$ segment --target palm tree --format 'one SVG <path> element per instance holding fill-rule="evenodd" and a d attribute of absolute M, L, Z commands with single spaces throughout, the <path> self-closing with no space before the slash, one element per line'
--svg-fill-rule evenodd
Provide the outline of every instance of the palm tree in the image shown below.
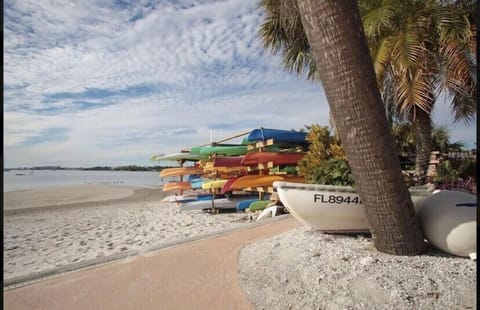
<path fill-rule="evenodd" d="M 431 149 L 431 112 L 439 94 L 449 93 L 456 121 L 463 120 L 469 122 L 474 119 L 476 108 L 476 27 L 476 2 L 471 0 L 452 1 L 432 0 L 407 0 L 403 1 L 383 0 L 359 0 L 363 22 L 375 68 L 378 84 L 391 122 L 394 114 L 401 120 L 409 120 L 413 124 L 416 137 L 416 171 L 419 176 L 424 176 L 427 170 Z M 287 70 L 299 73 L 306 71 L 309 79 L 318 79 L 319 77 L 310 49 L 295 1 L 291 0 L 264 0 L 260 3 L 266 10 L 268 14 L 258 33 L 263 40 L 265 48 L 271 49 L 272 53 L 282 51 L 284 64 Z"/>
<path fill-rule="evenodd" d="M 309 51 L 322 81 L 331 111 L 336 123 L 337 131 L 347 156 L 355 181 L 356 187 L 366 207 L 366 212 L 370 225 L 375 246 L 381 251 L 399 255 L 414 255 L 426 250 L 422 232 L 415 218 L 412 202 L 401 172 L 399 158 L 385 114 L 385 110 L 376 83 L 375 73 L 362 27 L 358 6 L 354 1 L 322 0 L 298 0 L 297 8 L 310 50 Z"/>
<path fill-rule="evenodd" d="M 378 84 L 383 94 L 389 90 L 388 95 L 393 101 L 399 116 L 412 122 L 416 140 L 416 173 L 421 177 L 425 176 L 430 158 L 432 129 L 431 114 L 434 105 L 439 95 L 447 93 L 451 99 L 455 121 L 463 120 L 467 123 L 474 119 L 476 110 L 476 63 L 475 52 L 476 38 L 474 1 L 406 0 L 402 1 L 360 1 L 363 22 L 371 53 L 374 60 Z"/>
<path fill-rule="evenodd" d="M 415 138 L 413 134 L 412 126 L 408 123 L 402 122 L 392 126 L 392 133 L 394 137 L 396 146 L 401 156 L 410 156 L 415 153 Z"/>
<path fill-rule="evenodd" d="M 459 141 L 451 143 L 450 140 L 450 133 L 447 127 L 443 126 L 434 126 L 432 129 L 432 149 L 439 151 L 443 154 L 447 153 L 451 151 L 458 151 L 463 148 L 463 144 Z"/>
<path fill-rule="evenodd" d="M 270 49 L 273 55 L 279 52 L 282 53 L 283 63 L 286 70 L 300 74 L 306 71 L 308 79 L 314 80 L 319 78 L 315 63 L 310 52 L 310 46 L 303 27 L 297 5 L 295 0 L 262 0 L 259 5 L 266 10 L 267 15 L 259 30 L 258 34 L 264 44 L 265 49 Z"/>

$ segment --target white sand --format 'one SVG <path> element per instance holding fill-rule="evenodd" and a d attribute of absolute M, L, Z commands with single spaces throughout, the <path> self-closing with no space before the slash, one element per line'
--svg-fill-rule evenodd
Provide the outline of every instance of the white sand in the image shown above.
<path fill-rule="evenodd" d="M 102 185 L 102 187 L 80 186 L 57 189 L 40 189 L 28 191 L 5 193 L 4 200 L 4 281 L 52 270 L 75 264 L 92 261 L 126 252 L 144 252 L 163 244 L 248 224 L 244 214 L 228 213 L 210 214 L 199 211 L 179 211 L 178 205 L 159 203 L 163 194 L 161 190 L 145 189 L 136 190 L 134 195 L 132 188 Z"/>
<path fill-rule="evenodd" d="M 102 201 L 123 198 L 130 196 L 134 193 L 135 187 L 115 186 L 98 184 L 98 185 L 67 186 L 63 187 L 52 187 L 41 189 L 32 189 L 15 191 L 4 193 L 4 210 L 17 209 L 33 208 L 53 206 L 98 201 Z"/>
<path fill-rule="evenodd" d="M 476 262 L 467 258 L 453 257 L 437 250 L 424 255 L 410 257 L 389 255 L 376 250 L 371 239 L 362 235 L 356 236 L 328 235 L 302 226 L 294 230 L 248 245 L 242 249 L 239 255 L 239 279 L 242 289 L 257 309 L 476 309 Z"/>

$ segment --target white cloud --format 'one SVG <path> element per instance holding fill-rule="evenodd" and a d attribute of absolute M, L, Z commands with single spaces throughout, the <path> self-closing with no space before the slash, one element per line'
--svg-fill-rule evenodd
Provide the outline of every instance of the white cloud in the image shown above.
<path fill-rule="evenodd" d="M 256 32 L 263 19 L 263 12 L 257 8 L 257 1 L 230 0 L 224 1 L 134 1 L 115 6 L 114 2 L 89 0 L 79 2 L 48 0 L 39 2 L 28 0 L 8 0 L 4 7 L 4 148 L 9 166 L 23 166 L 47 164 L 74 165 L 97 165 L 147 163 L 152 154 L 176 152 L 181 148 L 207 143 L 212 128 L 216 140 L 261 126 L 273 128 L 298 129 L 313 123 L 328 124 L 328 107 L 322 88 L 317 84 L 283 71 L 280 57 L 264 52 Z"/>

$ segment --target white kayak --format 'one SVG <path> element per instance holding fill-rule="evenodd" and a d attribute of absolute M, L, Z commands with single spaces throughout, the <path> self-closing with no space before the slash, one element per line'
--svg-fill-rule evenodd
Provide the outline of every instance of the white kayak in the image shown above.
<path fill-rule="evenodd" d="M 220 209 L 236 209 L 238 202 L 246 198 L 240 198 L 234 197 L 236 198 L 215 198 L 212 205 L 212 199 L 208 200 L 201 200 L 182 203 L 179 204 L 180 210 L 184 211 L 191 210 L 196 210 L 213 209 L 211 208 Z"/>

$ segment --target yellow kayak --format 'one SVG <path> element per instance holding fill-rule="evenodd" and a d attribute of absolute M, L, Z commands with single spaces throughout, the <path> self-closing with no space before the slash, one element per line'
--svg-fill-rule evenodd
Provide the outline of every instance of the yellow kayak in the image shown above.
<path fill-rule="evenodd" d="M 234 166 L 230 167 L 222 166 L 214 166 L 214 163 L 210 161 L 203 164 L 202 167 L 204 167 L 205 171 L 211 172 L 226 173 L 233 173 L 246 172 L 248 168 L 245 166 Z"/>
<path fill-rule="evenodd" d="M 177 167 L 175 168 L 169 168 L 163 169 L 160 173 L 160 177 L 180 176 L 181 175 L 190 175 L 203 174 L 204 170 L 200 167 Z"/>
<path fill-rule="evenodd" d="M 217 180 L 209 181 L 202 184 L 202 189 L 218 189 L 222 188 L 222 186 L 229 180 L 223 179 L 219 179 Z"/>

